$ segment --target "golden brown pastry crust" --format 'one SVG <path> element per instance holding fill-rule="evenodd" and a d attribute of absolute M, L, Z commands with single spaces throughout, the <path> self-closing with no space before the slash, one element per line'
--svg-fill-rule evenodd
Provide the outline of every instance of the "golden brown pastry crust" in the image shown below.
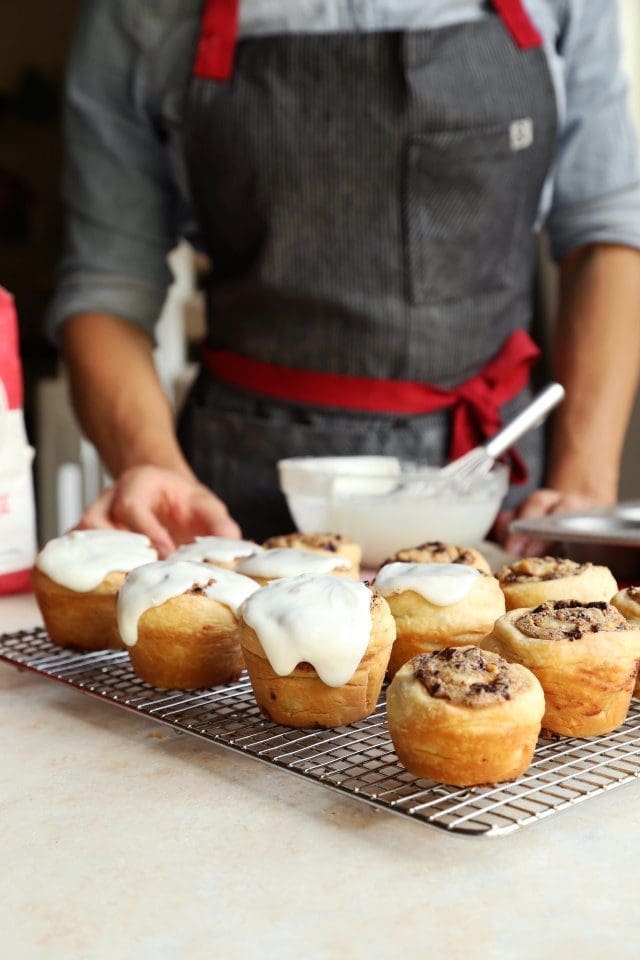
<path fill-rule="evenodd" d="M 579 564 L 567 558 L 546 557 L 528 557 L 502 567 L 497 571 L 496 576 L 504 593 L 507 610 L 536 606 L 547 600 L 575 599 L 583 602 L 602 601 L 608 602 L 617 590 L 617 583 L 608 567 L 594 565 L 590 563 Z"/>
<path fill-rule="evenodd" d="M 482 644 L 483 648 L 494 651 L 510 661 L 523 664 L 536 674 L 545 692 L 546 708 L 542 727 L 560 735 L 584 737 L 605 733 L 615 729 L 624 721 L 628 709 L 640 655 L 640 630 L 631 629 L 611 605 L 599 601 L 591 605 L 568 601 L 545 602 L 535 609 L 521 609 L 510 611 L 497 621 L 491 634 Z M 556 611 L 556 625 L 549 633 L 558 639 L 528 635 L 535 631 L 529 627 L 533 616 L 541 628 L 547 620 L 549 613 Z M 604 608 L 605 617 L 597 615 L 598 608 Z M 604 625 L 614 629 L 599 629 Z"/>
<path fill-rule="evenodd" d="M 32 572 L 32 586 L 49 636 L 52 642 L 60 646 L 84 650 L 123 649 L 117 623 L 117 593 L 126 576 L 124 572 L 110 572 L 97 587 L 87 592 L 74 591 L 54 581 L 36 567 Z"/>
<path fill-rule="evenodd" d="M 495 621 L 505 612 L 504 597 L 497 581 L 493 576 L 481 574 L 475 580 L 467 596 L 459 602 L 445 606 L 437 606 L 412 590 L 386 597 L 396 623 L 397 635 L 389 663 L 388 673 L 391 678 L 401 666 L 417 654 L 430 652 L 446 646 L 460 646 L 479 643 L 491 630 Z"/>
<path fill-rule="evenodd" d="M 511 780 L 523 774 L 531 762 L 544 711 L 544 695 L 539 682 L 529 670 L 517 664 L 507 664 L 498 657 L 472 646 L 442 649 L 432 654 L 417 657 L 402 666 L 387 690 L 387 708 L 390 732 L 399 761 L 415 775 L 457 786 L 467 786 Z M 418 674 L 427 660 L 427 668 L 433 668 L 431 661 L 447 658 L 451 649 L 456 662 L 448 665 L 464 674 L 468 662 L 471 675 L 467 693 L 457 702 L 451 699 L 436 685 L 434 695 L 430 690 L 432 682 L 425 684 Z M 487 698 L 485 687 L 500 686 L 502 691 Z M 437 681 L 439 665 L 429 681 Z M 456 691 L 454 682 L 448 692 Z M 473 686 L 481 688 L 473 694 Z"/>
<path fill-rule="evenodd" d="M 640 586 L 633 586 L 620 591 L 612 598 L 611 602 L 634 628 L 640 628 Z M 640 673 L 636 679 L 633 695 L 640 698 Z"/>
<path fill-rule="evenodd" d="M 133 647 L 128 648 L 132 665 L 137 675 L 152 686 L 165 689 L 192 690 L 228 683 L 237 679 L 245 666 L 238 638 L 238 620 L 227 606 L 197 591 L 182 594 L 144 612 L 138 623 L 138 641 Z"/>
<path fill-rule="evenodd" d="M 300 549 L 322 554 L 327 553 L 343 557 L 351 561 L 352 567 L 347 570 L 335 571 L 335 573 L 355 579 L 359 579 L 361 558 L 361 547 L 342 534 L 304 533 L 295 532 L 289 534 L 271 537 L 262 544 L 265 549 L 284 548 Z"/>
<path fill-rule="evenodd" d="M 241 620 L 240 641 L 256 700 L 263 714 L 275 722 L 290 727 L 331 728 L 354 722 L 370 715 L 375 709 L 382 685 L 395 633 L 395 625 L 387 604 L 381 596 L 373 594 L 371 610 L 372 624 L 370 641 L 353 677 L 344 686 L 332 687 L 323 683 L 309 663 L 299 663 L 289 676 L 278 676 L 273 670 L 255 631 Z"/>
<path fill-rule="evenodd" d="M 395 555 L 384 562 L 383 566 L 392 562 L 431 563 L 455 563 L 470 566 L 491 575 L 491 569 L 485 557 L 478 551 L 471 547 L 446 544 L 440 541 L 430 541 L 418 546 L 400 549 Z"/>

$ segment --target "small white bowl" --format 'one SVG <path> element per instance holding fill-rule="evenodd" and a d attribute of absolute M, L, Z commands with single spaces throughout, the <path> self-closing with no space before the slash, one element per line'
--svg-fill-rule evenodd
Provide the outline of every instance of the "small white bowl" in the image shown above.
<path fill-rule="evenodd" d="M 376 567 L 397 550 L 435 540 L 472 546 L 478 544 L 491 528 L 508 488 L 509 469 L 497 463 L 489 474 L 481 478 L 468 489 L 461 490 L 448 478 L 439 478 L 438 468 L 385 456 L 289 458 L 278 462 L 280 485 L 299 531 L 340 533 L 360 544 L 363 551 L 363 565 Z"/>

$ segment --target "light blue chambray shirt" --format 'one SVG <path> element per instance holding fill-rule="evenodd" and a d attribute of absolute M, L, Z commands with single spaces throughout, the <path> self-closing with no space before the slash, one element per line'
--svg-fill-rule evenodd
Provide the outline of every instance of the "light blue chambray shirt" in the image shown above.
<path fill-rule="evenodd" d="M 152 333 L 171 277 L 166 258 L 179 235 L 190 231 L 191 220 L 182 155 L 180 125 L 183 97 L 197 38 L 202 0 L 88 0 L 79 23 L 68 73 L 66 121 L 67 158 L 64 187 L 68 221 L 67 249 L 61 264 L 57 291 L 49 312 L 48 325 L 52 337 L 65 318 L 82 311 L 103 311 L 129 319 Z M 640 248 L 640 184 L 636 155 L 636 137 L 629 111 L 627 81 L 620 64 L 619 14 L 616 0 L 526 0 L 526 5 L 543 38 L 556 94 L 559 128 L 555 161 L 543 192 L 538 222 L 547 228 L 556 259 L 582 245 L 595 242 L 618 243 Z M 288 32 L 425 29 L 472 21 L 488 15 L 488 4 L 479 0 L 242 0 L 240 20 L 241 37 Z"/>

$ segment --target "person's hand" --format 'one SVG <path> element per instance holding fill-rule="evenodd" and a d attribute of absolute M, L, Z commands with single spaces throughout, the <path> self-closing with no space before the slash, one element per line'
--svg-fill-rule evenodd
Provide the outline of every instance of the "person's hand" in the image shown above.
<path fill-rule="evenodd" d="M 509 524 L 516 519 L 529 519 L 589 509 L 603 504 L 594 498 L 574 493 L 569 493 L 547 488 L 543 488 L 535 491 L 514 510 L 504 510 L 498 516 L 493 531 L 494 536 L 507 552 L 522 556 L 545 555 L 552 551 L 552 543 L 533 539 L 521 534 L 509 533 Z"/>
<path fill-rule="evenodd" d="M 78 524 L 78 529 L 117 528 L 147 534 L 162 558 L 174 551 L 179 544 L 191 541 L 197 535 L 217 535 L 237 539 L 241 534 L 239 527 L 230 516 L 224 503 L 195 479 L 173 471 L 149 466 L 140 466 L 127 469 L 112 487 L 107 489 L 85 510 Z"/>

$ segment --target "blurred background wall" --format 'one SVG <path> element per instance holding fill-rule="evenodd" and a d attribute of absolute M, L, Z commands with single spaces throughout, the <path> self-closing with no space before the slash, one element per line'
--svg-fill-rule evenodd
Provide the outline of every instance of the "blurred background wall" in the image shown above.
<path fill-rule="evenodd" d="M 43 312 L 53 289 L 55 264 L 62 242 L 62 214 L 59 196 L 61 154 L 60 131 L 60 103 L 64 68 L 73 22 L 83 0 L 0 0 L 0 282 L 14 293 L 18 305 L 27 390 L 26 403 L 27 423 L 31 438 L 35 438 L 36 384 L 44 378 L 56 376 L 56 354 L 43 338 L 41 330 Z M 640 0 L 621 0 L 626 62 L 632 78 L 632 107 L 640 130 Z M 625 498 L 640 497 L 640 400 L 636 407 L 625 450 L 620 495 Z"/>

